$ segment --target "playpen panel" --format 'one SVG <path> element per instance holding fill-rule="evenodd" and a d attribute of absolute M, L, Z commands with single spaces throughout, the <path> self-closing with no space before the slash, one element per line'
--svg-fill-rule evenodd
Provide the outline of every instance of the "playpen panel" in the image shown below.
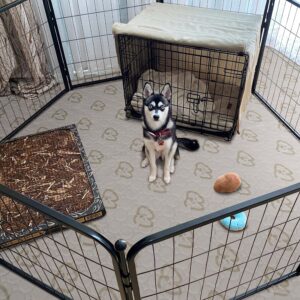
<path fill-rule="evenodd" d="M 21 125 L 28 120 L 43 107 L 51 101 L 61 95 L 65 89 L 59 64 L 53 41 L 50 32 L 45 10 L 42 2 L 35 0 L 28 0 L 10 8 L 6 7 L 1 11 L 0 30 L 1 34 L 0 43 L 0 63 L 1 67 L 0 76 L 0 140 L 8 135 Z"/>
<path fill-rule="evenodd" d="M 275 2 L 271 21 L 262 58 L 262 63 L 258 75 L 258 80 L 255 89 L 255 93 L 271 110 L 280 120 L 284 122 L 295 135 L 300 139 L 300 87 L 299 83 L 300 73 L 300 3 L 295 1 L 281 0 Z"/>
<path fill-rule="evenodd" d="M 238 206 L 227 209 L 225 214 L 221 211 L 193 221 L 153 235 L 138 242 L 128 254 L 130 274 L 135 274 L 136 278 L 133 282 L 133 290 L 137 299 L 196 299 L 240 299 L 247 295 L 252 294 L 299 273 L 300 255 L 300 186 L 286 191 L 252 200 L 242 208 L 237 209 Z M 247 215 L 247 224 L 244 230 L 236 232 L 227 230 L 220 225 L 219 220 L 242 211 Z M 231 218 L 230 224 L 236 219 Z"/>
<path fill-rule="evenodd" d="M 86 1 L 72 0 L 65 1 L 57 0 L 52 1 L 66 59 L 72 87 L 114 78 L 119 78 L 121 74 L 116 53 L 115 41 L 112 32 L 112 26 L 114 22 L 121 22 L 126 23 L 148 5 L 156 1 L 152 0 L 124 0 L 120 1 L 116 0 L 112 1 L 107 0 L 101 1 L 90 0 Z"/>
<path fill-rule="evenodd" d="M 105 241 L 105 245 L 101 242 L 102 236 L 70 218 L 68 219 L 63 215 L 44 206 L 40 207 L 32 200 L 33 206 L 28 206 L 28 201 L 24 201 L 22 196 L 12 197 L 5 192 L 0 194 L 1 207 L 0 218 L 1 222 L 0 249 L 0 265 L 6 266 L 10 269 L 17 268 L 17 273 L 21 271 L 27 278 L 54 295 L 64 299 L 121 299 L 121 294 L 116 275 L 119 269 L 116 265 L 116 258 L 113 246 Z M 14 220 L 17 214 L 22 215 L 22 220 L 18 224 Z"/>

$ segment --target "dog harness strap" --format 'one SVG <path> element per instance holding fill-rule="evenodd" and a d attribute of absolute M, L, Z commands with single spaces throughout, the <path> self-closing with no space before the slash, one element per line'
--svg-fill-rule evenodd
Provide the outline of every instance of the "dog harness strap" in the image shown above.
<path fill-rule="evenodd" d="M 167 128 L 159 131 L 154 132 L 144 129 L 145 133 L 153 137 L 155 141 L 157 141 L 159 145 L 163 145 L 164 144 L 164 140 L 172 136 L 172 130 Z"/>

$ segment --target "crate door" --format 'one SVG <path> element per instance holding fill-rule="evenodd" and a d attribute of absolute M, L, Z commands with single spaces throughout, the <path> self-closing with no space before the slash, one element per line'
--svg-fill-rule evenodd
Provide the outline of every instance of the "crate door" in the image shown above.
<path fill-rule="evenodd" d="M 300 2 L 289 0 L 279 0 L 277 1 L 268 1 L 270 5 L 267 8 L 268 12 L 265 19 L 265 29 L 263 34 L 261 51 L 256 71 L 253 87 L 253 92 L 280 120 L 277 126 L 284 127 L 283 124 L 293 132 L 296 137 L 300 138 Z"/>

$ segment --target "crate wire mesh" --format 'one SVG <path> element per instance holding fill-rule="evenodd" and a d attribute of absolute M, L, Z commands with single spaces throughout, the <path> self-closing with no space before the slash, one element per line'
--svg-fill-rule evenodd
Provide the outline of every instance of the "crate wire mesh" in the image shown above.
<path fill-rule="evenodd" d="M 121 295 L 116 275 L 118 271 L 115 253 L 105 244 L 100 241 L 102 237 L 97 233 L 71 219 L 72 223 L 63 215 L 43 206 L 44 210 L 40 210 L 40 206 L 32 207 L 28 206 L 21 202 L 1 193 L 0 198 L 1 203 L 5 209 L 0 213 L 1 227 L 1 232 L 10 237 L 10 241 L 0 244 L 0 255 L 1 265 L 10 264 L 29 276 L 32 281 L 61 299 L 120 299 Z M 23 235 L 19 225 L 14 222 L 14 215 L 10 214 L 12 209 L 24 217 L 22 226 L 25 232 L 32 231 L 41 223 L 48 225 L 40 237 L 38 233 Z"/>
<path fill-rule="evenodd" d="M 245 230 L 238 232 L 233 232 L 226 230 L 219 224 L 219 220 L 234 213 L 212 214 L 191 222 L 188 226 L 182 225 L 148 237 L 135 244 L 128 254 L 130 274 L 136 274 L 137 278 L 133 283 L 135 297 L 143 299 L 241 299 L 265 288 L 271 287 L 275 282 L 280 282 L 299 273 L 300 253 L 300 198 L 299 188 L 288 195 L 282 196 L 278 195 L 265 203 L 265 198 L 260 205 L 243 209 L 247 216 L 247 226 Z"/>
<path fill-rule="evenodd" d="M 122 70 L 125 102 L 126 116 L 141 117 L 141 110 L 143 102 L 142 90 L 145 83 L 150 82 L 156 92 L 160 92 L 166 82 L 170 83 L 172 87 L 172 115 L 178 126 L 222 136 L 231 139 L 237 125 L 240 106 L 244 88 L 249 58 L 246 53 L 225 51 L 198 47 L 184 46 L 148 39 L 126 35 L 118 35 L 118 45 L 120 53 L 120 65 Z"/>
<path fill-rule="evenodd" d="M 41 1 L 32 0 L 28 0 L 14 7 L 8 9 L 4 9 L 0 13 L 0 25 L 1 29 L 0 48 L 1 81 L 0 88 L 0 140 L 12 132 L 19 126 L 30 119 L 33 115 L 52 100 L 62 94 L 65 89 L 58 61 L 43 4 Z"/>
<path fill-rule="evenodd" d="M 299 139 L 300 137 L 300 87 L 299 83 L 300 65 L 300 4 L 293 1 L 281 1 L 275 1 L 272 18 L 260 69 L 255 93 L 288 127 Z"/>

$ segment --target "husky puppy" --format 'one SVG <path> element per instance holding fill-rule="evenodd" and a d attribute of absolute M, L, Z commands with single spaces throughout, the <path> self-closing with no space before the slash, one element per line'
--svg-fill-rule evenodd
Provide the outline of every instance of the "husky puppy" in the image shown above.
<path fill-rule="evenodd" d="M 149 183 L 155 181 L 157 176 L 157 170 L 156 159 L 161 158 L 164 162 L 164 182 L 168 184 L 171 180 L 170 173 L 174 173 L 175 169 L 174 159 L 179 159 L 179 154 L 178 145 L 188 150 L 193 151 L 197 150 L 199 147 L 198 141 L 184 138 L 176 138 L 176 127 L 174 121 L 172 120 L 171 107 L 171 88 L 169 84 L 165 84 L 160 94 L 156 94 L 154 93 L 150 84 L 146 83 L 143 90 L 143 105 L 142 109 L 143 123 L 143 130 L 144 144 L 143 151 L 145 155 L 141 165 L 143 167 L 150 165 Z"/>

